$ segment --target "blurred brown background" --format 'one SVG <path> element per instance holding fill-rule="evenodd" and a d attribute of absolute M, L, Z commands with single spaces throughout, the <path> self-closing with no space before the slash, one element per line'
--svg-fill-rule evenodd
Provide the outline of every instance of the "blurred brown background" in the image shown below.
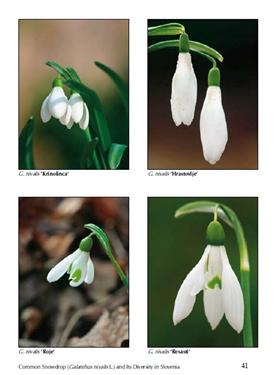
<path fill-rule="evenodd" d="M 128 82 L 128 20 L 19 20 L 19 89 L 20 101 L 19 110 L 19 131 L 22 129 L 31 115 L 35 115 L 34 152 L 37 168 L 56 168 L 57 164 L 61 168 L 74 167 L 74 162 L 78 155 L 78 149 L 73 149 L 76 140 L 80 145 L 83 141 L 82 133 L 78 131 L 76 126 L 69 132 L 63 127 L 52 126 L 48 124 L 42 125 L 39 114 L 42 102 L 51 90 L 52 82 L 56 75 L 52 69 L 44 64 L 51 59 L 63 66 L 72 66 L 79 74 L 82 81 L 97 92 L 103 103 L 105 113 L 110 124 L 110 129 L 114 142 L 118 136 L 117 123 L 121 117 L 118 94 L 114 84 L 109 77 L 94 65 L 94 61 L 99 61 L 109 66 L 124 78 Z M 128 129 L 126 125 L 124 134 L 119 134 L 119 143 L 128 143 Z"/>
<path fill-rule="evenodd" d="M 148 166 L 151 169 L 258 169 L 258 163 L 258 20 L 150 20 L 147 26 L 153 26 L 170 22 L 179 22 L 183 24 L 190 39 L 204 43 L 219 51 L 224 57 L 224 62 L 218 64 L 221 70 L 221 81 L 222 99 L 227 122 L 229 139 L 225 151 L 220 160 L 215 165 L 211 165 L 204 160 L 201 145 L 199 127 L 200 114 L 207 88 L 207 77 L 211 64 L 205 59 L 193 53 L 192 58 L 194 68 L 198 83 L 198 96 L 194 120 L 189 127 L 182 125 L 177 128 L 172 119 L 170 108 L 171 82 L 175 71 L 178 53 L 177 48 L 172 48 L 150 53 L 148 59 L 148 140 L 149 153 Z M 149 45 L 165 39 L 174 39 L 178 37 L 148 37 Z"/>

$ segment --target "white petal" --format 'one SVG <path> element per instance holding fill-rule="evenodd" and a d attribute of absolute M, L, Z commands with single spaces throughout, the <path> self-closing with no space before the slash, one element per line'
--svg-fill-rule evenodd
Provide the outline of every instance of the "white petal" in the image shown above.
<path fill-rule="evenodd" d="M 83 103 L 84 103 L 82 97 L 77 93 L 73 93 L 69 100 L 69 103 L 72 109 L 72 117 L 75 123 L 79 123 L 83 115 L 84 108 Z"/>
<path fill-rule="evenodd" d="M 238 280 L 234 272 L 231 267 L 224 246 L 221 253 L 223 266 L 222 279 L 222 294 L 224 310 L 226 318 L 230 325 L 239 333 L 243 330 L 244 314 L 244 307 L 243 294 Z"/>
<path fill-rule="evenodd" d="M 89 111 L 87 106 L 85 102 L 84 103 L 84 108 L 83 115 L 79 123 L 80 128 L 84 130 L 88 127 L 89 123 Z"/>
<path fill-rule="evenodd" d="M 224 112 L 221 99 L 221 92 L 220 87 L 216 86 L 210 86 L 207 90 L 206 96 L 201 113 L 200 120 L 200 134 L 204 157 L 210 164 L 215 164 L 220 158 L 225 148 L 228 139 L 227 126 Z"/>
<path fill-rule="evenodd" d="M 94 278 L 94 266 L 92 262 L 90 256 L 87 263 L 87 269 L 86 276 L 84 281 L 86 282 L 84 283 L 91 284 L 93 282 Z"/>
<path fill-rule="evenodd" d="M 210 251 L 208 261 L 208 268 L 207 270 L 212 277 L 213 277 L 217 276 L 221 278 L 222 270 L 221 249 L 221 246 L 217 246 L 209 245 L 210 247 Z"/>
<path fill-rule="evenodd" d="M 59 119 L 64 116 L 67 110 L 68 100 L 62 88 L 60 87 L 54 87 L 51 92 L 49 96 L 48 103 L 48 108 L 50 113 L 54 118 Z"/>
<path fill-rule="evenodd" d="M 222 290 L 217 287 L 213 289 L 206 289 L 205 288 L 203 297 L 204 301 L 204 309 L 206 317 L 211 326 L 212 330 L 214 330 L 218 325 L 222 318 L 224 313 L 223 309 L 222 294 Z"/>
<path fill-rule="evenodd" d="M 70 105 L 68 105 L 67 108 L 65 115 L 60 118 L 59 120 L 63 125 L 68 126 L 68 125 L 71 121 L 73 122 L 71 118 L 71 116 L 72 110 Z"/>
<path fill-rule="evenodd" d="M 193 68 L 190 53 L 179 53 L 177 65 L 172 81 L 172 90 L 170 104 L 171 102 L 171 110 L 173 119 L 176 125 L 178 126 L 182 123 L 186 125 L 190 125 L 194 117 L 194 115 L 197 97 L 197 82 L 195 74 Z"/>
<path fill-rule="evenodd" d="M 179 290 L 175 301 L 173 315 L 173 319 L 174 325 L 178 324 L 182 320 L 186 318 L 191 312 L 193 308 L 195 301 L 195 296 L 203 289 L 204 283 L 204 278 L 205 268 L 208 256 L 210 250 L 210 246 L 207 246 L 201 258 L 194 268 L 188 274 L 182 284 Z"/>
<path fill-rule="evenodd" d="M 43 123 L 45 123 L 49 121 L 51 117 L 51 115 L 48 108 L 48 102 L 49 94 L 44 100 L 41 107 L 40 115 Z"/>
<path fill-rule="evenodd" d="M 71 118 L 69 122 L 66 126 L 68 129 L 71 129 L 74 123 L 73 119 Z"/>
<path fill-rule="evenodd" d="M 84 252 L 80 250 L 80 254 L 76 260 L 72 263 L 72 266 L 70 272 L 70 286 L 75 287 L 80 286 L 78 285 L 82 284 L 85 279 L 87 270 L 87 263 L 89 258 L 89 254 L 88 252 Z M 78 270 L 80 270 L 80 275 L 79 279 L 74 281 L 73 278 L 73 274 Z"/>
<path fill-rule="evenodd" d="M 47 279 L 49 283 L 53 282 L 57 280 L 65 274 L 68 269 L 70 265 L 79 255 L 80 250 L 79 249 L 77 250 L 68 256 L 63 259 L 63 260 L 56 264 L 56 266 L 51 269 L 47 276 Z"/>

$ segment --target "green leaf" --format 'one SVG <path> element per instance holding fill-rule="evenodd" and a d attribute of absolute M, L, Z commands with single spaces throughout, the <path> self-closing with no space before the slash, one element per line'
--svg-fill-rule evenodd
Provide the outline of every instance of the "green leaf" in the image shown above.
<path fill-rule="evenodd" d="M 148 48 L 148 52 L 153 52 L 157 51 L 161 49 L 174 47 L 179 48 L 179 40 L 166 40 L 168 41 L 164 41 L 158 42 L 154 44 L 149 46 Z"/>
<path fill-rule="evenodd" d="M 72 79 L 76 81 L 81 82 L 81 80 L 75 69 L 71 67 L 67 67 L 66 70 L 69 74 Z"/>
<path fill-rule="evenodd" d="M 111 246 L 108 238 L 106 234 L 101 228 L 96 225 L 91 223 L 92 224 L 86 224 L 85 223 L 84 228 L 88 229 L 94 233 L 99 241 L 101 245 L 107 253 L 111 251 Z"/>
<path fill-rule="evenodd" d="M 165 24 L 148 28 L 148 36 L 159 36 L 174 35 L 178 35 L 183 33 L 184 31 L 185 33 L 185 29 L 183 25 L 179 23 L 167 23 L 169 24 Z"/>
<path fill-rule="evenodd" d="M 128 86 L 124 80 L 113 70 L 107 66 L 100 62 L 96 61 L 95 65 L 105 72 L 113 81 L 117 87 L 123 103 L 126 113 L 128 113 L 129 107 L 129 97 Z"/>
<path fill-rule="evenodd" d="M 32 143 L 33 137 L 34 117 L 32 116 L 27 122 L 25 126 L 21 132 L 19 139 L 19 169 L 35 169 L 35 166 L 33 158 L 33 150 Z"/>
<path fill-rule="evenodd" d="M 68 87 L 74 90 L 84 97 L 84 99 L 88 106 L 90 113 L 94 113 L 95 123 L 94 132 L 99 139 L 99 143 L 102 148 L 103 152 L 107 152 L 109 150 L 111 143 L 111 138 L 106 119 L 103 110 L 101 102 L 98 96 L 95 91 L 89 88 L 82 83 L 74 80 L 67 80 L 65 83 Z"/>
<path fill-rule="evenodd" d="M 63 79 L 67 80 L 72 78 L 70 74 L 67 70 L 57 63 L 53 61 L 47 61 L 46 64 L 47 65 L 52 68 L 63 77 Z"/>
<path fill-rule="evenodd" d="M 204 44 L 194 41 L 189 40 L 189 46 L 190 50 L 196 52 L 200 52 L 213 57 L 218 60 L 218 61 L 223 62 L 223 57 L 219 52 L 212 48 Z M 168 40 L 166 41 L 162 41 L 154 44 L 148 47 L 148 52 L 153 52 L 166 48 L 179 48 L 179 40 Z"/>
<path fill-rule="evenodd" d="M 95 154 L 95 150 L 99 140 L 98 138 L 94 138 L 94 139 L 87 143 L 87 144 L 83 151 L 80 164 L 82 169 L 89 169 L 93 167 L 94 163 Z"/>
<path fill-rule="evenodd" d="M 109 258 L 111 262 L 119 276 L 125 287 L 128 288 L 128 279 L 124 273 L 120 266 L 116 260 L 112 252 L 112 248 L 108 238 L 105 232 L 99 227 L 94 224 L 86 224 L 85 223 L 84 228 L 89 229 L 96 236 L 104 250 L 106 254 Z"/>
<path fill-rule="evenodd" d="M 189 41 L 189 46 L 191 51 L 192 50 L 202 52 L 213 57 L 218 60 L 218 61 L 223 62 L 223 57 L 219 52 L 212 48 L 206 45 L 199 42 L 193 41 Z"/>
<path fill-rule="evenodd" d="M 108 162 L 111 169 L 117 169 L 120 164 L 122 158 L 124 153 L 127 148 L 127 146 L 122 144 L 117 144 L 113 143 L 110 148 L 108 154 Z"/>
<path fill-rule="evenodd" d="M 175 218 L 181 218 L 189 214 L 196 213 L 209 213 L 213 214 L 216 207 L 219 206 L 217 211 L 218 215 L 218 217 L 231 227 L 233 227 L 232 218 L 228 216 L 228 215 L 224 210 L 224 205 L 219 204 L 218 202 L 208 201 L 195 201 L 197 202 L 192 202 L 184 205 L 175 211 Z"/>

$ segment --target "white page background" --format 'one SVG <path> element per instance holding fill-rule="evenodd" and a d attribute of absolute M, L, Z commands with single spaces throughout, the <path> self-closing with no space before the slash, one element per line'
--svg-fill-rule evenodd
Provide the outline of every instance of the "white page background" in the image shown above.
<path fill-rule="evenodd" d="M 274 83 L 274 21 L 272 8 L 267 2 L 235 1 L 226 2 L 218 1 L 148 1 L 144 2 L 116 1 L 31 1 L 10 1 L 2 3 L 1 32 L 1 170 L 2 177 L 1 212 L 1 300 L 1 373 L 45 373 L 46 370 L 18 370 L 19 364 L 112 364 L 152 364 L 181 365 L 181 370 L 119 370 L 76 370 L 80 374 L 107 374 L 111 373 L 136 374 L 159 373 L 164 374 L 197 374 L 201 371 L 205 374 L 258 374 L 261 369 L 268 373 L 274 372 L 273 355 L 274 347 L 272 339 L 275 333 L 275 296 L 273 284 L 275 254 L 274 239 L 274 217 L 275 201 L 274 197 L 275 137 L 274 111 L 275 107 Z M 17 75 L 18 61 L 18 18 L 130 18 L 130 171 L 71 171 L 68 177 L 19 177 L 17 168 L 18 110 L 18 79 Z M 148 177 L 147 165 L 147 21 L 151 18 L 259 18 L 259 171 L 199 171 L 197 177 Z M 259 196 L 259 348 L 192 349 L 188 355 L 149 355 L 147 347 L 147 196 Z M 18 341 L 18 196 L 130 196 L 130 348 L 112 349 L 56 349 L 54 355 L 35 355 L 19 354 Z M 248 369 L 240 368 L 243 362 L 248 362 Z M 65 373 L 59 369 L 56 373 Z"/>

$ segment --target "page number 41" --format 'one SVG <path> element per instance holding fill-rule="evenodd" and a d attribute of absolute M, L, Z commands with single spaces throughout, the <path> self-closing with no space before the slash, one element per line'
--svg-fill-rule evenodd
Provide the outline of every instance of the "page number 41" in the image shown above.
<path fill-rule="evenodd" d="M 248 363 L 242 363 L 241 367 L 245 369 L 248 369 Z"/>

